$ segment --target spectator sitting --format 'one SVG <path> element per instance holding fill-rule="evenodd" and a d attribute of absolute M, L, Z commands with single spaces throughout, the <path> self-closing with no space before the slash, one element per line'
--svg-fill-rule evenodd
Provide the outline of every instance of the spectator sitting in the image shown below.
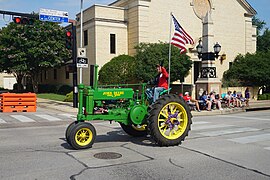
<path fill-rule="evenodd" d="M 199 107 L 199 104 L 197 100 L 191 98 L 193 97 L 189 96 L 189 92 L 185 92 L 185 96 L 184 94 L 183 98 L 187 103 L 189 105 L 193 105 L 193 107 L 195 103 L 196 107 L 196 108 L 198 112 L 202 112 L 201 111 Z"/>
<path fill-rule="evenodd" d="M 207 104 L 207 111 L 211 111 L 212 102 L 210 101 L 208 96 L 207 91 L 204 91 L 202 95 L 201 97 L 200 95 L 200 101 L 201 99 L 206 106 Z"/>
<path fill-rule="evenodd" d="M 237 99 L 239 99 L 240 103 L 240 107 L 244 107 L 244 104 L 241 103 L 243 103 L 247 100 L 243 97 L 242 93 L 238 93 L 237 95 Z"/>
<path fill-rule="evenodd" d="M 237 98 L 237 94 L 235 90 L 232 95 L 233 100 L 235 108 L 236 107 L 240 107 L 240 103 L 241 103 L 239 99 Z"/>
<path fill-rule="evenodd" d="M 231 93 L 231 91 L 228 91 L 225 97 L 226 104 L 229 109 L 231 106 L 231 104 L 233 101 Z"/>
<path fill-rule="evenodd" d="M 217 105 L 219 110 L 223 110 L 221 106 L 221 102 L 218 94 L 216 99 L 216 97 L 215 92 L 211 92 L 210 95 L 210 100 L 213 104 Z"/>

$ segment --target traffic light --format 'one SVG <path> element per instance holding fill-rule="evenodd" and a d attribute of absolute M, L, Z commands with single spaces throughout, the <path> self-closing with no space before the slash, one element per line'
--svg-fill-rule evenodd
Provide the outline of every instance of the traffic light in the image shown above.
<path fill-rule="evenodd" d="M 72 49 L 73 45 L 72 47 L 73 44 L 72 41 L 72 32 L 70 31 L 66 31 L 66 48 L 68 49 Z"/>
<path fill-rule="evenodd" d="M 19 24 L 29 25 L 33 25 L 34 23 L 34 19 L 23 17 L 14 17 L 13 19 L 14 23 Z"/>

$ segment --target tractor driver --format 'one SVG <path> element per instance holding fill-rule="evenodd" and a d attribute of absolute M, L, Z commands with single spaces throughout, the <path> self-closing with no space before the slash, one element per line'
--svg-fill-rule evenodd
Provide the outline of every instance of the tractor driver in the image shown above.
<path fill-rule="evenodd" d="M 157 64 L 156 66 L 158 73 L 158 74 L 155 79 L 156 79 L 156 85 L 157 85 L 154 89 L 154 93 L 153 102 L 155 102 L 159 97 L 159 95 L 163 90 L 168 89 L 168 74 L 165 68 L 161 65 Z"/>

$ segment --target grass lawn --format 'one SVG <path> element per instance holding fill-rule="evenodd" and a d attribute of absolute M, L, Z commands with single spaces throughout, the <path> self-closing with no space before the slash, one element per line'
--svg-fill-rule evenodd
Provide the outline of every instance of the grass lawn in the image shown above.
<path fill-rule="evenodd" d="M 62 95 L 50 93 L 45 93 L 43 94 L 37 94 L 37 97 L 40 98 L 53 100 L 60 101 L 64 101 L 65 97 L 65 95 Z"/>

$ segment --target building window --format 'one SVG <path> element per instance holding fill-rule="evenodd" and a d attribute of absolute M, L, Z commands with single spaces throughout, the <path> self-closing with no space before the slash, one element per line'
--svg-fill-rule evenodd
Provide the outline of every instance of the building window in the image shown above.
<path fill-rule="evenodd" d="M 116 35 L 114 34 L 110 34 L 110 52 L 111 54 L 115 54 L 116 52 Z"/>
<path fill-rule="evenodd" d="M 58 79 L 57 78 L 57 69 L 54 69 L 54 80 Z"/>
<path fill-rule="evenodd" d="M 88 30 L 85 30 L 84 33 L 84 46 L 87 46 L 88 44 Z"/>
<path fill-rule="evenodd" d="M 69 79 L 69 73 L 70 72 L 66 71 L 66 79 Z"/>

